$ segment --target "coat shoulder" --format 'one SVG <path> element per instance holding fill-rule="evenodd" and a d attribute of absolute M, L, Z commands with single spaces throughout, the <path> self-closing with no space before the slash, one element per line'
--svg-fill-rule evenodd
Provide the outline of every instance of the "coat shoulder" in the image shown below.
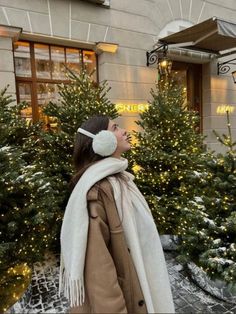
<path fill-rule="evenodd" d="M 106 178 L 101 180 L 91 187 L 87 194 L 87 200 L 90 201 L 95 201 L 99 199 L 100 198 L 100 194 L 104 194 L 108 196 L 113 195 L 113 189 L 108 179 Z"/>

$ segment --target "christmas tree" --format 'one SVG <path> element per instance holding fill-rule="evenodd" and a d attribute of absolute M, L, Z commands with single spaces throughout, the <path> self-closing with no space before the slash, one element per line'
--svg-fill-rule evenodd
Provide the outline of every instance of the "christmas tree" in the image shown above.
<path fill-rule="evenodd" d="M 57 233 L 57 223 L 63 218 L 58 214 L 62 212 L 57 206 L 57 200 L 51 179 L 45 176 L 43 172 L 37 170 L 37 165 L 32 164 L 28 165 L 22 158 L 22 150 L 8 146 L 2 146 L 0 149 L 0 205 L 1 209 L 0 226 L 0 269 L 1 275 L 0 286 L 2 291 L 0 299 L 1 309 L 3 305 L 8 299 L 7 295 L 11 295 L 15 292 L 14 287 L 18 286 L 22 279 L 21 275 L 15 276 L 14 271 L 11 275 L 11 270 L 17 265 L 24 265 L 30 268 L 33 262 L 42 259 L 45 249 L 49 247 L 55 240 Z"/>
<path fill-rule="evenodd" d="M 41 130 L 41 124 L 39 123 L 34 124 L 28 123 L 26 119 L 22 118 L 21 111 L 30 105 L 25 102 L 16 104 L 14 100 L 11 95 L 7 95 L 8 86 L 1 91 L 0 92 L 0 143 L 2 146 L 7 145 L 12 145 L 21 149 L 24 153 L 22 157 L 27 161 L 31 161 L 35 154 L 35 142 L 38 138 L 39 131 Z"/>
<path fill-rule="evenodd" d="M 197 131 L 198 116 L 195 112 L 191 112 L 186 109 L 184 91 L 171 80 L 161 80 L 152 92 L 153 99 L 149 105 L 149 109 L 141 115 L 141 120 L 137 123 L 143 128 L 143 132 L 136 133 L 137 142 L 130 157 L 133 168 L 136 173 L 137 184 L 145 195 L 152 211 L 159 230 L 163 233 L 177 234 L 179 241 L 179 260 L 183 262 L 194 261 L 212 277 L 217 277 L 232 283 L 236 278 L 236 216 L 235 212 L 236 206 L 236 164 L 235 147 L 236 143 L 232 139 L 229 118 L 228 125 L 229 134 L 221 137 L 215 132 L 219 141 L 229 149 L 225 155 L 220 154 L 216 155 L 209 151 L 205 151 L 204 138 Z"/>
<path fill-rule="evenodd" d="M 79 75 L 75 75 L 71 70 L 67 69 L 67 74 L 70 84 L 63 84 L 59 85 L 59 93 L 60 97 L 57 103 L 50 102 L 43 110 L 44 114 L 51 117 L 55 121 L 57 121 L 57 130 L 65 133 L 73 137 L 81 123 L 83 122 L 93 115 L 107 115 L 113 119 L 118 116 L 115 106 L 106 96 L 110 89 L 106 81 L 101 82 L 99 85 L 92 80 L 92 72 L 89 76 L 84 70 Z"/>
<path fill-rule="evenodd" d="M 204 154 L 203 137 L 196 131 L 197 129 L 199 118 L 196 112 L 187 110 L 184 89 L 173 80 L 169 78 L 168 80 L 163 79 L 156 85 L 156 89 L 151 91 L 153 99 L 149 105 L 149 109 L 140 115 L 141 119 L 137 123 L 143 128 L 143 132 L 136 132 L 137 143 L 134 147 L 131 158 L 134 169 L 138 169 L 136 176 L 137 183 L 144 194 L 151 208 L 159 230 L 163 233 L 180 234 L 184 227 L 184 221 L 180 221 L 180 214 L 182 209 L 186 206 L 188 199 L 192 196 L 192 192 L 189 188 L 189 178 L 202 168 L 202 159 Z"/>
<path fill-rule="evenodd" d="M 74 136 L 78 127 L 89 117 L 96 114 L 106 114 L 112 119 L 118 115 L 114 105 L 105 97 L 109 89 L 105 81 L 99 86 L 94 83 L 89 75 L 83 72 L 80 76 L 75 76 L 72 72 L 68 72 L 70 85 L 59 85 L 61 99 L 56 103 L 50 103 L 44 109 L 44 114 L 49 116 L 53 123 L 46 126 L 41 123 L 34 124 L 28 123 L 21 115 L 21 111 L 27 104 L 15 104 L 11 96 L 6 96 L 7 87 L 0 94 L 0 205 L 1 209 L 0 228 L 0 265 L 1 277 L 0 286 L 1 290 L 0 307 L 2 311 L 15 302 L 20 293 L 15 292 L 20 285 L 24 290 L 27 286 L 25 279 L 29 280 L 29 269 L 33 262 L 42 259 L 46 249 L 58 244 L 60 227 L 67 198 L 69 194 L 68 185 L 73 172 L 72 159 Z"/>
<path fill-rule="evenodd" d="M 45 175 L 31 159 L 33 155 L 29 148 L 35 140 L 38 128 L 38 126 L 31 125 L 27 125 L 26 121 L 21 117 L 20 111 L 25 105 L 15 105 L 11 96 L 6 96 L 6 88 L 0 94 L 0 208 L 1 212 L 0 221 L 0 271 L 1 275 L 0 284 L 0 310 L 2 311 L 7 308 L 17 300 L 17 298 L 27 286 L 26 281 L 29 281 L 30 268 L 33 262 L 39 260 L 43 257 L 45 249 L 49 247 L 55 240 L 57 233 L 57 220 L 61 221 L 62 210 L 58 208 L 57 201 L 57 196 L 53 188 L 53 180 Z"/>
<path fill-rule="evenodd" d="M 84 71 L 77 76 L 67 68 L 67 73 L 70 84 L 65 85 L 63 84 L 59 85 L 59 93 L 60 97 L 57 102 L 51 102 L 43 108 L 43 113 L 53 121 L 53 129 L 50 124 L 46 129 L 42 129 L 37 147 L 37 151 L 35 159 L 40 168 L 45 170 L 48 176 L 54 179 L 55 184 L 54 187 L 60 197 L 59 203 L 61 208 L 65 208 L 66 203 L 70 192 L 68 188 L 68 184 L 74 172 L 72 162 L 72 158 L 74 142 L 74 138 L 78 128 L 81 124 L 91 116 L 96 115 L 107 115 L 112 119 L 116 118 L 118 114 L 115 108 L 115 105 L 110 102 L 106 96 L 110 88 L 107 86 L 107 82 L 104 82 L 99 85 L 92 80 L 92 73 L 90 76 Z"/>
<path fill-rule="evenodd" d="M 206 160 L 208 174 L 206 177 L 206 172 L 200 176 L 205 176 L 204 183 L 196 182 L 195 199 L 189 202 L 189 206 L 185 208 L 185 212 L 182 216 L 188 227 L 182 237 L 180 248 L 181 251 L 180 260 L 185 261 L 193 260 L 207 272 L 212 277 L 220 278 L 232 284 L 236 282 L 236 148 L 236 142 L 232 139 L 230 122 L 228 112 L 227 117 L 228 135 L 220 135 L 214 131 L 220 143 L 224 145 L 227 149 L 226 154 L 217 154 L 210 159 Z"/>

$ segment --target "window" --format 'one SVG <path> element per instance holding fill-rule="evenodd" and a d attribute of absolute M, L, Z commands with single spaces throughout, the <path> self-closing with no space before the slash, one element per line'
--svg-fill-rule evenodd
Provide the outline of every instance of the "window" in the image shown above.
<path fill-rule="evenodd" d="M 65 65 L 76 74 L 79 74 L 83 68 L 89 73 L 93 71 L 93 78 L 95 82 L 97 81 L 96 60 L 96 54 L 92 51 L 74 48 L 22 41 L 14 42 L 14 57 L 17 93 L 17 102 L 25 101 L 30 104 L 30 107 L 22 111 L 22 114 L 27 120 L 35 122 L 39 120 L 43 121 L 47 124 L 51 122 L 48 117 L 43 116 L 42 111 L 42 107 L 46 105 L 49 101 L 57 100 L 59 98 L 58 87 L 60 83 L 68 84 L 69 80 L 66 76 Z"/>

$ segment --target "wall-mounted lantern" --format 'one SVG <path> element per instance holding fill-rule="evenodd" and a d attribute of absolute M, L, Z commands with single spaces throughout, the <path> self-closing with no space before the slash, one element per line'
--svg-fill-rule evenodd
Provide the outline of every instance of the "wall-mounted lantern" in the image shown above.
<path fill-rule="evenodd" d="M 232 59 L 231 59 L 227 61 L 219 63 L 217 63 L 217 73 L 218 75 L 223 74 L 224 74 L 228 73 L 231 69 L 231 65 L 236 65 L 236 62 L 232 62 L 236 60 L 236 58 Z M 236 85 L 236 71 L 232 71 L 234 72 L 231 72 L 233 79 L 233 80 Z"/>
<path fill-rule="evenodd" d="M 159 59 L 157 66 L 158 71 L 160 74 L 161 75 L 167 75 L 171 73 L 172 63 L 172 62 L 169 58 L 165 57 L 161 58 L 163 59 Z"/>
<path fill-rule="evenodd" d="M 234 71 L 230 74 L 232 74 L 233 80 L 236 85 L 236 71 Z"/>
<path fill-rule="evenodd" d="M 147 66 L 154 64 L 157 62 L 157 68 L 160 75 L 166 75 L 170 74 L 172 65 L 172 61 L 167 57 L 168 45 L 163 44 L 159 46 L 151 51 L 147 51 L 146 53 L 147 61 Z"/>
<path fill-rule="evenodd" d="M 96 44 L 96 49 L 98 53 L 107 52 L 112 53 L 116 53 L 116 52 L 118 48 L 118 44 L 106 42 L 99 42 L 97 43 Z"/>

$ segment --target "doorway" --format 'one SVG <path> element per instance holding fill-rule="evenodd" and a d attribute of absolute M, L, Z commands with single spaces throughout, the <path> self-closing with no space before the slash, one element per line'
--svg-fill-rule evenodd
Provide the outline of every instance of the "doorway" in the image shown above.
<path fill-rule="evenodd" d="M 202 64 L 184 63 L 186 62 L 173 61 L 171 73 L 175 76 L 178 76 L 178 80 L 183 85 L 186 90 L 186 101 L 188 110 L 192 110 L 198 112 L 200 118 L 199 127 L 199 131 L 202 132 Z"/>

